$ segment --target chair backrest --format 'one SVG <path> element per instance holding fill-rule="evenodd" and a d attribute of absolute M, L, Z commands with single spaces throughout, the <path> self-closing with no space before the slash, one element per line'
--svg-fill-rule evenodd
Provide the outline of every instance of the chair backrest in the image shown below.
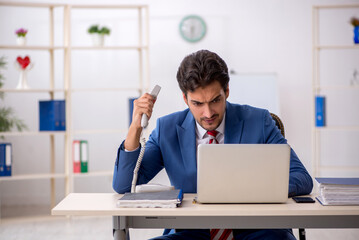
<path fill-rule="evenodd" d="M 275 122 L 277 127 L 278 127 L 281 132 L 281 134 L 282 134 L 284 138 L 285 136 L 285 134 L 283 122 L 281 120 L 276 114 L 272 113 L 270 113 L 272 118 L 273 118 Z M 306 240 L 306 232 L 304 228 L 300 228 L 298 229 L 299 233 L 299 239 L 302 240 Z"/>
<path fill-rule="evenodd" d="M 274 121 L 275 121 L 276 125 L 281 132 L 281 133 L 283 136 L 284 138 L 285 136 L 285 134 L 284 125 L 280 118 L 275 114 L 274 113 L 270 113 L 271 116 Z"/>

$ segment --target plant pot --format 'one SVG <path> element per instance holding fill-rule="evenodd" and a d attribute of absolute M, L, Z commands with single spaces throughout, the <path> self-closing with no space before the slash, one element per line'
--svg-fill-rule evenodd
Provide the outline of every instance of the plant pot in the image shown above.
<path fill-rule="evenodd" d="M 17 37 L 16 41 L 17 45 L 23 46 L 26 45 L 26 37 Z"/>
<path fill-rule="evenodd" d="M 354 27 L 354 31 L 353 29 L 354 34 L 354 38 L 352 39 L 354 39 L 354 43 L 357 44 L 359 44 L 359 26 Z"/>
<path fill-rule="evenodd" d="M 94 47 L 95 46 L 104 46 L 104 35 L 100 34 L 91 34 Z"/>

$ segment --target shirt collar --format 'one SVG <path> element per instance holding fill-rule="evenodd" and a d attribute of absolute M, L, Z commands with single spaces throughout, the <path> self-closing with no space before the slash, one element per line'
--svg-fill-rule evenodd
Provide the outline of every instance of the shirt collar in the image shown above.
<path fill-rule="evenodd" d="M 197 139 L 203 139 L 207 133 L 207 130 L 205 129 L 196 121 L 196 133 Z M 224 134 L 225 125 L 225 121 L 226 113 L 225 113 L 221 123 L 215 130 L 222 134 Z"/>

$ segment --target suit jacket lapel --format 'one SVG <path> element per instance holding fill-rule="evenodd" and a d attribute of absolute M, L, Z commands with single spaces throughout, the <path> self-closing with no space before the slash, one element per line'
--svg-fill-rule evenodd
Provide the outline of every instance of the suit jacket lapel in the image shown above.
<path fill-rule="evenodd" d="M 178 140 L 180 149 L 185 166 L 189 169 L 197 169 L 196 159 L 196 143 L 195 122 L 194 117 L 189 110 L 185 119 L 181 125 L 176 126 L 177 130 Z M 233 143 L 240 143 L 242 134 L 243 126 L 243 120 L 236 114 L 235 110 L 231 104 L 227 101 L 226 106 L 225 135 L 224 144 Z"/>
<path fill-rule="evenodd" d="M 235 110 L 231 103 L 227 102 L 226 105 L 226 109 L 225 130 L 225 137 L 224 142 L 225 144 L 232 143 L 240 143 L 243 129 L 243 120 L 239 117 L 235 111 Z"/>
<path fill-rule="evenodd" d="M 177 130 L 178 140 L 180 149 L 182 156 L 182 158 L 187 169 L 191 169 L 195 170 L 197 169 L 196 158 L 196 141 L 195 122 L 194 118 L 190 111 L 188 111 L 187 115 L 181 126 L 179 125 L 176 126 Z"/>

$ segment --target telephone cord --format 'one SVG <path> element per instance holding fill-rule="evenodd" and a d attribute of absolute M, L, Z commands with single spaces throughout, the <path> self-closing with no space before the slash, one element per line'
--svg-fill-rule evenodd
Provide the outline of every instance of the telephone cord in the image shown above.
<path fill-rule="evenodd" d="M 136 191 L 136 187 L 138 176 L 138 172 L 140 168 L 143 157 L 145 152 L 146 140 L 144 137 L 142 138 L 141 139 L 141 148 L 140 153 L 137 160 L 135 168 L 133 172 L 133 177 L 131 187 L 131 193 L 135 193 Z"/>

